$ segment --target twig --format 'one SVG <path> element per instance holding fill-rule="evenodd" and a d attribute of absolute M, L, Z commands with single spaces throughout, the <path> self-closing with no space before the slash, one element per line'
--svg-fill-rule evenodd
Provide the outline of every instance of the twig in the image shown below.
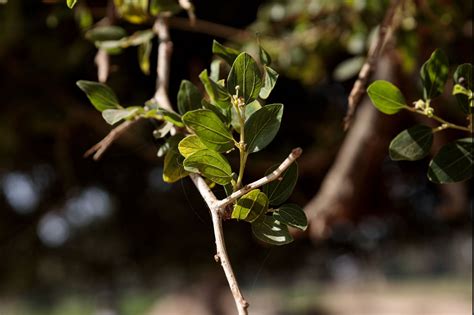
<path fill-rule="evenodd" d="M 301 156 L 302 152 L 302 148 L 294 148 L 290 154 L 280 165 L 277 169 L 270 174 L 243 187 L 226 198 L 218 202 L 218 207 L 222 209 L 236 201 L 236 200 L 252 190 L 256 189 L 268 183 L 280 178 L 282 174 L 295 160 Z"/>
<path fill-rule="evenodd" d="M 169 21 L 169 26 L 172 28 L 193 32 L 201 33 L 211 35 L 217 37 L 229 39 L 230 38 L 236 41 L 242 42 L 252 37 L 251 33 L 247 31 L 220 24 L 198 19 L 195 19 L 193 24 L 186 18 L 176 17 L 172 17 Z"/>
<path fill-rule="evenodd" d="M 107 81 L 109 75 L 110 69 L 110 59 L 109 55 L 105 49 L 99 49 L 94 60 L 97 66 L 97 70 L 98 78 L 99 82 L 104 83 Z M 115 7 L 113 1 L 109 0 L 107 6 L 107 15 L 96 24 L 99 25 L 104 25 L 104 26 L 113 24 L 115 19 Z"/>
<path fill-rule="evenodd" d="M 129 120 L 124 122 L 115 128 L 110 131 L 107 136 L 84 153 L 84 157 L 86 158 L 92 155 L 94 160 L 99 160 L 105 152 L 110 146 L 114 142 L 132 126 L 140 120 L 138 119 L 134 120 Z"/>
<path fill-rule="evenodd" d="M 382 54 L 385 43 L 387 43 L 393 33 L 396 26 L 394 17 L 398 7 L 405 1 L 403 0 L 392 0 L 381 25 L 380 26 L 378 34 L 371 46 L 366 60 L 360 71 L 357 79 L 352 89 L 348 98 L 348 109 L 344 121 L 344 129 L 347 130 L 350 126 L 356 109 L 361 100 L 362 96 L 364 95 L 367 82 L 371 74 L 376 69 L 377 60 Z"/>

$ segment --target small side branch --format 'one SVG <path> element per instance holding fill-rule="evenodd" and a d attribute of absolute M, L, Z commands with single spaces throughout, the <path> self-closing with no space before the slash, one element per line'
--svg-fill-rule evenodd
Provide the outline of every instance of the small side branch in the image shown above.
<path fill-rule="evenodd" d="M 302 152 L 302 148 L 294 148 L 290 154 L 280 165 L 277 169 L 270 174 L 266 176 L 243 187 L 226 198 L 218 202 L 218 208 L 225 209 L 229 205 L 235 202 L 236 200 L 252 190 L 256 189 L 264 185 L 280 178 L 284 171 L 301 156 Z"/>
<path fill-rule="evenodd" d="M 347 130 L 350 126 L 356 109 L 360 102 L 363 95 L 364 95 L 367 82 L 371 74 L 375 69 L 377 62 L 383 51 L 384 45 L 388 42 L 396 27 L 395 18 L 394 18 L 398 7 L 402 5 L 403 0 L 392 0 L 381 25 L 380 26 L 378 34 L 371 46 L 366 60 L 361 69 L 348 98 L 348 109 L 344 121 L 344 129 Z"/>
<path fill-rule="evenodd" d="M 122 135 L 132 126 L 141 119 L 136 119 L 134 120 L 129 120 L 124 122 L 115 128 L 110 131 L 108 135 L 95 145 L 85 152 L 84 157 L 86 158 L 92 155 L 94 160 L 99 160 L 105 152 L 112 144 L 114 142 Z"/>

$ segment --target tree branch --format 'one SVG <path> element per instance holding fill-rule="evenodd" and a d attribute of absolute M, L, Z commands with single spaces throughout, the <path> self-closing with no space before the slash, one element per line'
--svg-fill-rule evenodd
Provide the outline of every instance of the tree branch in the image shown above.
<path fill-rule="evenodd" d="M 225 274 L 237 308 L 239 315 L 247 315 L 248 313 L 247 309 L 249 305 L 242 294 L 231 265 L 226 249 L 222 223 L 222 214 L 224 208 L 219 207 L 217 199 L 203 178 L 196 174 L 190 174 L 191 179 L 208 206 L 211 214 L 215 238 L 216 250 L 216 254 L 214 257 L 216 262 L 220 262 Z"/>
<path fill-rule="evenodd" d="M 348 109 L 344 121 L 344 129 L 346 130 L 350 127 L 355 111 L 361 100 L 365 92 L 365 87 L 370 76 L 376 68 L 378 58 L 382 55 L 384 46 L 388 42 L 396 27 L 396 25 L 394 17 L 398 7 L 401 6 L 404 0 L 392 0 L 381 25 L 377 36 L 371 45 L 367 58 L 360 71 L 357 79 L 348 97 Z"/>
<path fill-rule="evenodd" d="M 277 169 L 267 176 L 263 177 L 258 180 L 246 185 L 226 198 L 218 202 L 218 207 L 225 210 L 225 207 L 235 202 L 236 200 L 252 190 L 256 189 L 268 183 L 278 179 L 279 180 L 282 174 L 295 160 L 301 156 L 302 152 L 302 148 L 294 148 L 290 154 L 280 165 Z"/>

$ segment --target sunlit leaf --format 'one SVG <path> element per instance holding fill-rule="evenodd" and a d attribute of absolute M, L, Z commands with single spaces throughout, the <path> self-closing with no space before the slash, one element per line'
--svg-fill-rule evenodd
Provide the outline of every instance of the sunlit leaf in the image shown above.
<path fill-rule="evenodd" d="M 249 118 L 245 124 L 245 141 L 247 145 L 247 151 L 250 153 L 258 152 L 267 146 L 274 138 L 278 132 L 280 126 L 283 113 L 283 104 L 271 104 L 263 107 L 258 110 Z"/>
<path fill-rule="evenodd" d="M 197 151 L 186 158 L 183 163 L 185 170 L 194 173 L 198 173 L 202 175 L 208 179 L 218 184 L 222 185 L 226 185 L 232 181 L 232 170 L 228 162 L 220 153 L 207 149 Z"/>
<path fill-rule="evenodd" d="M 256 99 L 259 95 L 262 84 L 262 80 L 260 71 L 256 63 L 251 56 L 246 53 L 241 53 L 235 60 L 228 76 L 227 83 L 227 89 L 230 95 L 237 95 L 243 98 L 245 105 Z M 239 87 L 238 92 L 236 90 L 237 85 Z"/>
<path fill-rule="evenodd" d="M 271 93 L 271 92 L 275 86 L 279 75 L 276 71 L 271 68 L 264 65 L 263 70 L 264 68 L 264 82 L 259 94 L 259 97 L 263 99 L 267 99 Z"/>
<path fill-rule="evenodd" d="M 206 109 L 199 109 L 197 110 L 187 112 L 182 118 L 185 125 L 194 132 L 207 147 L 218 152 L 225 152 L 231 149 L 234 145 L 234 140 L 232 134 L 217 115 L 213 111 Z"/>
<path fill-rule="evenodd" d="M 94 107 L 101 112 L 107 109 L 117 109 L 121 108 L 118 99 L 116 95 L 111 88 L 104 84 L 97 82 L 81 80 L 76 83 L 79 88 L 85 93 Z"/>
<path fill-rule="evenodd" d="M 407 106 L 406 103 L 405 98 L 397 87 L 391 83 L 383 80 L 377 80 L 368 87 L 367 92 L 372 102 L 378 110 L 386 114 L 390 115 L 394 114 L 398 112 L 402 109 Z"/>
<path fill-rule="evenodd" d="M 244 220 L 250 222 L 254 221 L 261 216 L 264 215 L 268 208 L 268 198 L 264 193 L 257 189 L 255 189 L 246 194 L 239 199 L 234 207 L 231 217 L 238 220 Z"/>

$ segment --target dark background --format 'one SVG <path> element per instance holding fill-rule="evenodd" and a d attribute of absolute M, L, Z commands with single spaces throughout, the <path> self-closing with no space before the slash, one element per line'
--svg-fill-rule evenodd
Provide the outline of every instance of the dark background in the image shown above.
<path fill-rule="evenodd" d="M 143 314 L 152 304 L 174 292 L 187 292 L 192 297 L 206 295 L 208 305 L 216 304 L 210 296 L 222 296 L 227 305 L 212 311 L 223 314 L 233 304 L 225 298 L 225 281 L 220 267 L 213 261 L 214 245 L 211 222 L 205 205 L 188 178 L 170 186 L 161 180 L 162 161 L 155 156 L 160 143 L 152 137 L 153 123 L 142 123 L 112 147 L 99 162 L 83 158 L 83 153 L 110 130 L 74 83 L 79 79 L 96 80 L 95 47 L 84 38 L 73 13 L 62 3 L 11 0 L 0 9 L 0 314 L 86 314 L 99 314 L 98 308 L 111 310 L 112 314 Z M 335 283 L 354 284 L 372 279 L 387 281 L 446 281 L 442 288 L 463 288 L 457 296 L 469 296 L 471 259 L 472 189 L 464 208 L 450 213 L 440 213 L 438 205 L 443 202 L 442 191 L 426 179 L 427 160 L 411 163 L 397 163 L 385 158 L 372 177 L 364 180 L 368 192 L 363 205 L 332 226 L 330 234 L 320 240 L 303 236 L 288 246 L 268 248 L 254 240 L 248 224 L 225 222 L 227 245 L 236 272 L 251 303 L 262 304 L 264 287 L 284 295 L 289 302 L 280 307 L 280 314 L 333 314 L 314 298 Z M 313 197 L 336 155 L 344 135 L 342 122 L 346 109 L 346 99 L 354 81 L 353 77 L 341 82 L 334 80 L 331 74 L 338 64 L 352 56 L 336 31 L 332 43 L 312 50 L 305 46 L 282 49 L 276 44 L 269 49 L 277 58 L 301 49 L 306 54 L 302 62 L 279 63 L 282 74 L 271 99 L 286 104 L 282 128 L 273 144 L 250 161 L 248 179 L 260 177 L 266 168 L 282 160 L 293 147 L 300 146 L 312 157 L 302 158 L 300 178 L 291 201 L 304 205 Z M 397 71 L 395 79 L 414 101 L 419 94 L 416 71 L 435 47 L 445 50 L 453 64 L 472 61 L 472 3 L 468 1 L 440 1 L 428 4 L 435 15 L 448 7 L 451 21 L 440 26 L 422 10 L 414 14 L 419 26 L 413 31 L 400 30 L 398 59 L 392 56 L 396 65 L 410 59 L 414 64 L 412 72 Z M 292 26 L 267 23 L 263 13 L 265 1 L 194 1 L 198 18 L 254 32 L 256 28 L 282 42 L 296 34 Z M 198 83 L 197 74 L 212 61 L 211 47 L 213 35 L 171 29 L 174 47 L 171 65 L 170 94 L 173 103 L 182 78 Z M 144 76 L 138 68 L 135 48 L 112 58 L 112 72 L 108 82 L 125 105 L 142 104 L 154 94 L 154 75 Z M 383 18 L 385 1 L 381 8 L 358 12 L 366 24 L 366 34 Z M 312 66 L 304 61 L 319 59 L 314 79 L 308 81 L 302 74 Z M 87 1 L 96 20 L 104 13 L 102 1 Z M 240 41 L 218 37 L 236 47 L 250 47 L 256 38 Z M 413 123 L 412 118 L 403 115 L 394 134 Z M 455 120 L 462 121 L 446 97 L 447 114 Z M 307 299 L 298 307 L 291 294 Z M 141 27 L 119 22 L 132 31 Z"/>

